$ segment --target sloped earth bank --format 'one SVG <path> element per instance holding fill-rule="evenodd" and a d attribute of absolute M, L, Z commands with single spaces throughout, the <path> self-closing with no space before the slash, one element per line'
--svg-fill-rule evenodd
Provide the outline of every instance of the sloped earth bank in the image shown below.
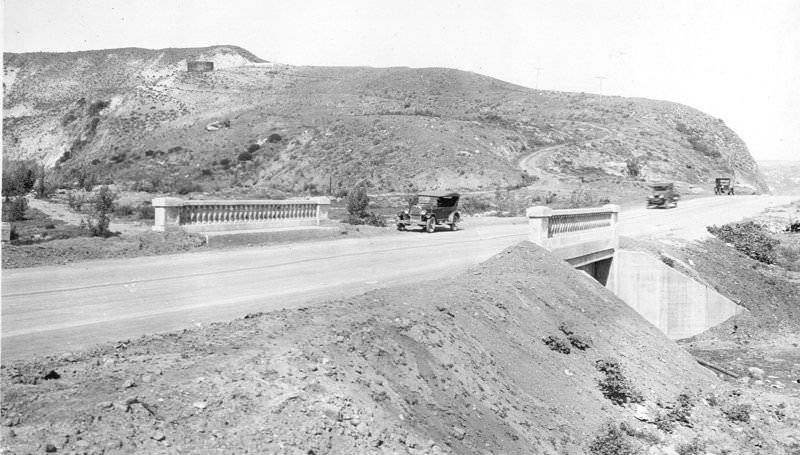
<path fill-rule="evenodd" d="M 708 453 L 794 453 L 797 449 L 798 399 L 721 381 L 597 283 L 527 241 L 505 251 L 455 279 L 381 290 L 312 308 L 255 315 L 191 331 L 155 335 L 80 352 L 2 365 L 2 444 L 6 453 L 50 452 L 67 453 L 371 453 L 586 454 L 607 422 L 624 423 L 621 432 L 607 433 L 605 448 L 624 441 L 636 452 L 601 452 L 606 453 L 669 453 L 705 446 Z M 623 375 L 604 383 L 611 399 L 641 394 L 641 404 L 614 404 L 599 387 L 605 376 L 596 367 L 597 360 L 618 361 Z"/>
<path fill-rule="evenodd" d="M 771 388 L 798 397 L 800 393 L 800 273 L 788 271 L 778 266 L 763 264 L 748 257 L 717 239 L 710 239 L 702 242 L 686 245 L 661 245 L 662 250 L 680 260 L 675 267 L 706 283 L 746 308 L 748 312 L 699 335 L 680 342 L 686 349 L 696 356 L 710 361 L 741 377 L 741 383 L 756 389 Z M 790 247 L 789 240 L 796 241 L 795 234 L 781 234 L 776 237 Z"/>

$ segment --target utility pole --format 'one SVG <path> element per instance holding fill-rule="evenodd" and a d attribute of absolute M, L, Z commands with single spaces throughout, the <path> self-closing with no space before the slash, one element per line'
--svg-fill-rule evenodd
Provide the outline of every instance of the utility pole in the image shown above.
<path fill-rule="evenodd" d="M 536 85 L 535 87 L 538 91 L 539 87 L 540 78 L 541 70 L 543 70 L 544 69 L 540 67 L 536 67 Z"/>
<path fill-rule="evenodd" d="M 599 81 L 599 94 L 602 95 L 603 95 L 603 80 L 608 78 L 604 76 L 596 76 L 596 77 Z"/>

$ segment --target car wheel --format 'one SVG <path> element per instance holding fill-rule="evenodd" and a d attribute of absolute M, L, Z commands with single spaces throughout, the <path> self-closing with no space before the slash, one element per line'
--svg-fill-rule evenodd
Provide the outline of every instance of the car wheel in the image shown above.
<path fill-rule="evenodd" d="M 428 233 L 432 233 L 435 231 L 436 225 L 436 221 L 435 217 L 431 217 L 427 220 L 426 229 Z"/>
<path fill-rule="evenodd" d="M 455 216 L 450 224 L 450 230 L 453 231 L 457 230 L 457 224 L 460 220 L 458 216 Z"/>
<path fill-rule="evenodd" d="M 405 231 L 405 225 L 403 224 L 397 224 L 397 230 L 401 231 Z"/>

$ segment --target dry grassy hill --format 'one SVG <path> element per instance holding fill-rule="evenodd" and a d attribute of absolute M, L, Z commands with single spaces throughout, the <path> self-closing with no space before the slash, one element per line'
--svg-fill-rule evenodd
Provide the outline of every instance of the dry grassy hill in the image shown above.
<path fill-rule="evenodd" d="M 720 120 L 686 106 L 660 101 L 533 90 L 472 73 L 441 68 L 296 67 L 266 62 L 233 45 L 193 49 L 121 49 L 66 53 L 4 54 L 4 154 L 9 157 L 41 159 L 64 175 L 95 175 L 145 190 L 175 191 L 180 185 L 209 190 L 235 187 L 273 189 L 294 193 L 343 189 L 366 177 L 377 191 L 400 192 L 418 189 L 493 189 L 541 183 L 550 177 L 617 183 L 626 178 L 626 162 L 638 159 L 644 179 L 666 179 L 704 186 L 716 176 L 735 174 L 739 181 L 767 189 L 744 143 Z M 187 61 L 214 61 L 213 72 L 188 72 Z"/>
<path fill-rule="evenodd" d="M 761 169 L 766 181 L 773 192 L 779 194 L 788 194 L 795 195 L 800 194 L 800 161 L 780 160 L 759 161 L 759 168 Z"/>

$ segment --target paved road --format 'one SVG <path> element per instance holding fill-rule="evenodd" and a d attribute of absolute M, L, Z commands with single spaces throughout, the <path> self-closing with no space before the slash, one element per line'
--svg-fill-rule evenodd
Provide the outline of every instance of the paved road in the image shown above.
<path fill-rule="evenodd" d="M 243 316 L 248 313 L 309 305 L 396 284 L 443 278 L 454 275 L 527 238 L 526 220 L 508 219 L 494 225 L 465 221 L 463 230 L 430 234 L 407 232 L 362 239 L 352 239 L 120 260 L 93 261 L 68 265 L 2 271 L 2 360 L 81 349 L 95 343 L 136 337 L 143 334 L 180 329 Z M 627 235 L 664 234 L 693 239 L 703 235 L 705 225 L 733 221 L 775 205 L 788 203 L 792 197 L 738 196 L 698 199 L 682 202 L 676 210 L 630 209 L 620 215 L 620 234 Z"/>

